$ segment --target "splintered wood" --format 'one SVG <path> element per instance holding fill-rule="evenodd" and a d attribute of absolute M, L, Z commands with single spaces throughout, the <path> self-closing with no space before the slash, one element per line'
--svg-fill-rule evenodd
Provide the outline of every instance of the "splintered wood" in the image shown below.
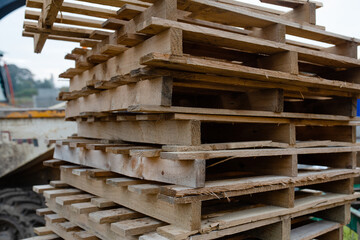
<path fill-rule="evenodd" d="M 46 185 L 33 186 L 33 190 L 46 198 L 47 207 L 36 212 L 45 217 L 46 226 L 34 229 L 38 236 L 30 239 L 74 239 L 203 240 L 214 239 L 319 240 L 342 239 L 343 226 L 350 221 L 350 203 L 360 196 L 354 192 L 354 179 L 360 175 L 357 165 L 357 153 L 360 147 L 356 142 L 356 106 L 360 93 L 360 62 L 357 58 L 358 39 L 326 31 L 325 27 L 316 25 L 316 9 L 323 7 L 321 2 L 300 0 L 261 0 L 261 6 L 230 0 L 84 0 L 75 3 L 60 0 L 27 0 L 23 36 L 34 38 L 35 52 L 40 53 L 47 40 L 68 41 L 80 44 L 65 56 L 65 60 L 74 61 L 74 65 L 59 76 L 70 79 L 69 91 L 60 93 L 58 99 L 67 101 L 66 120 L 76 121 L 78 128 L 77 137 L 49 140 L 48 144 L 55 144 L 54 159 L 44 162 L 47 167 L 59 168 L 61 179 L 52 181 Z M 312 44 L 286 39 L 288 35 L 314 40 Z M 281 11 L 266 7 L 266 3 L 289 8 Z"/>

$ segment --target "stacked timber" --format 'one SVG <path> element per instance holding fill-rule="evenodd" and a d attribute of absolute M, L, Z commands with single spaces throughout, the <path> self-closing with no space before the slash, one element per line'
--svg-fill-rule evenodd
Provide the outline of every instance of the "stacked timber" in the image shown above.
<path fill-rule="evenodd" d="M 350 221 L 350 203 L 360 196 L 353 190 L 354 178 L 360 175 L 356 159 L 360 146 L 356 144 L 356 99 L 360 94 L 360 62 L 357 58 L 357 50 L 360 40 L 328 32 L 324 27 L 316 25 L 316 9 L 322 7 L 321 3 L 301 0 L 262 0 L 262 2 L 288 7 L 289 11 L 284 12 L 231 0 L 80 0 L 98 5 L 84 5 L 55 0 L 27 0 L 26 18 L 33 21 L 24 22 L 24 35 L 34 38 L 36 53 L 41 51 L 47 39 L 79 42 L 80 46 L 64 57 L 75 62 L 75 66 L 59 76 L 70 79 L 70 90 L 59 94 L 59 99 L 67 101 L 66 120 L 77 122 L 78 134 L 67 139 L 49 140 L 55 147 L 54 159 L 45 164 L 60 169 L 61 179 L 44 186 L 35 186 L 34 190 L 46 198 L 48 208 L 39 210 L 39 214 L 45 216 L 47 226 L 36 229 L 40 239 L 172 239 L 262 239 L 271 240 L 342 239 L 342 226 Z M 288 34 L 328 45 L 324 47 L 287 39 Z M 80 17 L 76 15 L 85 15 L 97 18 Z"/>

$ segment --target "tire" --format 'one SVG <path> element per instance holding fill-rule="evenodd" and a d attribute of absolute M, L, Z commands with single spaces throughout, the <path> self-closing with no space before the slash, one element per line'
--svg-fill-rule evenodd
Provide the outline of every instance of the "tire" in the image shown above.
<path fill-rule="evenodd" d="M 34 236 L 33 229 L 35 227 L 44 226 L 45 223 L 43 218 L 36 215 L 36 209 L 44 207 L 44 203 L 43 198 L 39 195 L 31 191 L 18 188 L 0 189 L 0 240 L 16 240 Z"/>

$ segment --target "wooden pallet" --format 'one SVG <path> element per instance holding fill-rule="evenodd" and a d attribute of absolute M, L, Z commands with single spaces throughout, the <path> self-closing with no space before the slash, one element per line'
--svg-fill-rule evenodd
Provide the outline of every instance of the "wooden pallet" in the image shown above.
<path fill-rule="evenodd" d="M 262 204 L 265 195 L 261 196 L 262 202 L 256 197 L 240 207 L 238 200 L 231 198 L 232 203 L 227 201 L 215 206 L 211 202 L 203 212 L 201 230 L 188 231 L 176 225 L 168 225 L 152 219 L 118 205 L 113 202 L 90 194 L 84 193 L 74 188 L 47 190 L 43 192 L 46 199 L 49 210 L 44 209 L 47 226 L 56 233 L 66 239 L 70 239 L 62 234 L 59 228 L 61 224 L 71 227 L 71 232 L 77 226 L 103 239 L 125 239 L 131 239 L 132 235 L 144 234 L 156 230 L 157 234 L 151 232 L 150 236 L 160 234 L 166 239 L 185 239 L 191 235 L 194 239 L 212 239 L 256 228 L 265 229 L 278 229 L 276 235 L 270 239 L 286 239 L 290 232 L 290 219 L 297 224 L 295 230 L 291 232 L 291 236 L 299 236 L 293 239 L 310 239 L 301 235 L 302 229 L 308 229 L 315 225 L 319 231 L 313 231 L 311 236 L 321 235 L 336 229 L 349 221 L 349 201 L 357 196 L 329 193 L 324 195 L 320 192 L 305 190 L 297 192 L 294 208 L 275 207 L 268 204 Z M 301 220 L 314 216 L 332 221 L 319 224 L 306 222 L 305 227 L 295 219 L 301 216 Z M 144 193 L 137 192 L 139 200 Z M 148 192 L 148 199 L 152 198 L 153 193 Z M 162 202 L 162 208 L 166 208 L 166 202 Z M 84 172 L 79 169 L 72 169 L 76 172 Z M 119 196 L 118 190 L 112 195 Z M 248 197 L 244 196 L 244 200 L 249 201 Z M 160 210 L 153 207 L 151 211 Z M 76 181 L 71 180 L 73 184 L 77 185 Z M 96 182 L 104 182 L 99 178 Z M 317 207 L 309 208 L 310 204 Z M 93 189 L 100 189 L 93 185 Z M 259 233 L 258 229 L 252 233 Z M 58 213 L 53 214 L 48 210 Z M 250 199 L 257 195 L 255 193 Z M 111 193 L 107 191 L 103 194 Z M 276 194 L 276 190 L 271 193 Z M 69 219 L 70 223 L 65 223 Z"/>
<path fill-rule="evenodd" d="M 111 119 L 108 121 L 82 121 L 78 121 L 78 135 L 85 138 L 114 140 L 118 140 L 141 143 L 156 144 L 196 145 L 212 143 L 271 140 L 271 141 L 295 145 L 297 141 L 311 141 L 328 140 L 338 142 L 355 143 L 355 135 L 356 128 L 353 123 L 325 120 L 309 120 L 255 117 L 223 115 L 183 114 L 174 114 L 172 119 L 163 118 L 161 116 L 140 116 L 137 120 L 120 116 L 118 120 Z"/>
<path fill-rule="evenodd" d="M 229 206 L 227 200 L 246 199 L 253 203 L 261 203 L 280 206 L 274 208 L 289 211 L 295 210 L 292 206 L 296 207 L 298 202 L 297 198 L 303 195 L 303 191 L 293 191 L 300 189 L 324 190 L 330 193 L 319 197 L 331 198 L 337 196 L 341 196 L 349 201 L 358 197 L 352 194 L 353 182 L 351 178 L 359 173 L 354 170 L 328 170 L 321 172 L 305 172 L 294 178 L 274 176 L 254 177 L 213 181 L 207 182 L 204 188 L 194 189 L 181 186 L 166 185 L 139 180 L 126 178 L 122 176 L 103 177 L 110 173 L 102 170 L 94 170 L 72 166 L 63 166 L 61 170 L 61 179 L 72 186 L 88 192 L 95 196 L 99 196 L 131 209 L 135 210 L 144 214 L 189 230 L 194 230 L 210 227 L 202 224 L 201 219 L 207 211 L 211 216 L 211 204 Z M 267 207 L 256 209 L 261 216 L 265 214 Z M 66 190 L 66 194 L 80 194 L 79 192 L 72 190 Z M 64 194 L 64 190 L 54 191 L 50 194 Z M 307 209 L 308 205 L 303 205 L 302 211 Z M 95 172 L 89 175 L 88 177 L 88 172 Z M 256 215 L 254 219 L 260 217 Z M 324 201 L 319 199 L 315 201 Z"/>
<path fill-rule="evenodd" d="M 139 53 L 151 52 L 148 43 L 155 40 L 148 35 L 158 34 L 160 35 L 168 29 L 173 29 L 171 34 L 163 34 L 163 37 L 157 37 L 165 43 L 164 45 L 157 44 L 153 46 L 153 52 L 159 48 L 163 51 L 169 51 L 179 54 L 186 50 L 186 46 L 180 46 L 181 41 L 175 42 L 176 38 L 182 35 L 186 41 L 205 44 L 201 40 L 206 39 L 206 44 L 211 44 L 236 49 L 243 51 L 266 54 L 274 54 L 288 51 L 298 53 L 301 60 L 319 63 L 332 66 L 334 65 L 356 66 L 356 61 L 350 58 L 344 58 L 335 55 L 335 58 L 331 58 L 331 52 L 352 56 L 354 47 L 351 48 L 351 42 L 355 47 L 358 43 L 358 40 L 328 33 L 317 28 L 310 27 L 311 34 L 302 37 L 311 38 L 315 36 L 323 36 L 315 40 L 332 41 L 332 44 L 341 45 L 344 50 L 343 53 L 337 48 L 324 50 L 312 50 L 302 47 L 292 46 L 288 44 L 278 43 L 276 47 L 265 41 L 260 39 L 263 37 L 246 31 L 241 31 L 241 33 L 235 33 L 226 29 L 219 30 L 218 27 L 211 26 L 213 19 L 209 19 L 205 22 L 199 19 L 199 15 L 195 12 L 202 11 L 192 9 L 194 13 L 184 19 L 179 15 L 185 15 L 180 11 L 175 9 L 177 4 L 175 2 L 159 3 L 141 11 L 131 20 L 127 23 L 120 24 L 119 28 L 125 25 L 125 29 L 119 33 L 114 33 L 109 39 L 113 40 L 115 44 L 120 44 L 132 46 L 130 39 L 137 44 L 134 48 L 140 49 Z M 221 9 L 224 16 L 216 19 L 226 19 L 226 14 L 234 14 L 238 16 L 244 13 L 253 15 L 253 12 L 242 9 L 231 13 L 234 9 L 228 7 L 224 4 L 215 3 L 211 1 L 203 1 L 203 3 L 212 9 L 212 11 Z M 279 23 L 275 24 L 276 27 L 267 28 L 269 32 L 276 31 L 279 35 L 269 40 L 282 42 L 288 28 L 292 28 L 286 24 L 294 24 L 287 20 L 285 24 Z M 98 45 L 86 55 L 85 60 L 93 55 L 103 54 L 104 51 L 98 51 L 110 44 L 105 42 Z M 297 25 L 301 32 L 308 31 L 304 25 L 298 24 Z M 249 19 L 242 19 L 241 23 L 245 23 L 250 20 L 253 28 L 257 24 Z M 168 11 L 163 12 L 163 14 L 155 13 L 162 8 L 168 7 Z M 197 6 L 198 2 L 192 0 L 190 7 Z M 231 23 L 222 22 L 221 26 L 231 25 Z M 168 35 L 172 35 L 172 42 L 171 43 Z M 116 18 L 122 18 L 121 12 Z M 178 3 L 178 8 L 182 8 L 181 3 Z M 203 23 L 199 25 L 199 20 Z M 146 44 L 146 48 L 141 46 Z M 223 40 L 219 42 L 219 38 Z M 135 63 L 135 66 L 140 64 Z"/>
<path fill-rule="evenodd" d="M 98 3 L 97 7 L 61 1 L 28 0 L 23 35 L 34 37 L 36 53 L 41 51 L 47 39 L 79 42 L 81 47 L 74 48 L 65 58 L 75 62 L 75 66 L 62 73 L 61 77 L 70 78 L 70 90 L 59 94 L 59 99 L 67 101 L 66 119 L 77 121 L 78 135 L 72 138 L 48 142 L 55 143 L 55 159 L 44 163 L 61 169 L 61 180 L 42 186 L 35 186 L 33 190 L 46 196 L 48 207 L 37 212 L 46 217 L 47 225 L 44 234 L 65 239 L 126 239 L 155 240 L 216 239 L 222 237 L 229 239 L 261 238 L 286 240 L 291 239 L 341 239 L 342 226 L 349 221 L 351 201 L 359 197 L 359 193 L 353 193 L 354 178 L 360 174 L 356 166 L 357 153 L 360 149 L 356 143 L 356 100 L 360 95 L 359 69 L 360 62 L 357 58 L 357 50 L 360 40 L 328 32 L 321 26 L 316 25 L 316 9 L 323 6 L 319 3 L 301 0 L 261 0 L 264 2 L 289 7 L 289 11 L 279 11 L 231 0 L 134 0 L 130 1 L 80 0 L 89 3 Z M 331 44 L 330 48 L 286 40 L 286 34 Z M 322 218 L 317 223 L 313 217 Z"/>
<path fill-rule="evenodd" d="M 355 88 L 348 88 L 341 83 L 328 81 L 329 83 L 334 83 L 332 87 L 328 86 L 318 85 L 313 81 L 309 81 L 308 85 L 300 83 L 298 87 L 289 86 L 282 84 L 292 82 L 287 79 L 280 83 L 271 85 L 264 83 L 248 80 L 240 80 L 241 76 L 228 79 L 211 75 L 181 72 L 152 70 L 148 73 L 134 73 L 140 76 L 124 80 L 122 78 L 98 83 L 91 80 L 83 89 L 59 94 L 59 100 L 69 100 L 67 118 L 80 116 L 79 105 L 83 106 L 80 110 L 87 112 L 125 111 L 135 105 L 171 106 L 180 107 L 227 109 L 248 110 L 274 112 L 289 112 L 352 116 L 356 115 L 356 107 L 355 98 L 351 97 Z M 115 96 L 119 102 L 111 106 L 104 106 L 111 96 Z M 326 92 L 307 93 L 306 89 L 311 86 Z M 334 92 L 337 87 L 346 95 Z M 332 104 L 334 108 L 327 108 L 327 104 Z M 94 101 L 99 101 L 103 104 L 98 103 L 93 106 Z M 327 82 L 323 80 L 318 81 L 322 84 Z M 268 78 L 271 73 L 265 73 Z M 194 89 L 199 90 L 194 93 Z M 86 103 L 90 105 L 85 107 Z"/>
<path fill-rule="evenodd" d="M 306 106 L 306 111 L 310 111 L 309 104 L 325 105 L 330 101 L 336 102 L 345 101 L 347 108 L 321 108 L 320 113 L 325 109 L 349 116 L 354 116 L 354 99 L 359 93 L 359 86 L 348 82 L 357 81 L 359 62 L 355 57 L 359 40 L 327 32 L 314 24 L 315 4 L 308 2 L 287 13 L 281 13 L 248 4 L 210 1 L 206 0 L 194 0 L 185 5 L 183 1 L 159 1 L 155 4 L 141 1 L 122 1 L 116 5 L 120 10 L 116 11 L 93 7 L 84 7 L 89 11 L 83 12 L 81 5 L 65 3 L 61 0 L 56 4 L 45 6 L 41 0 L 29 0 L 27 6 L 31 8 L 43 8 L 39 15 L 28 11 L 26 17 L 33 20 L 39 20 L 39 24 L 25 23 L 25 31 L 34 33 L 36 37 L 36 49 L 42 48 L 45 38 L 53 36 L 82 39 L 82 43 L 93 49 L 76 48 L 66 58 L 76 60 L 76 67 L 67 71 L 62 76 L 71 78 L 70 93 L 63 93 L 60 97 L 65 100 L 70 100 L 68 110 L 76 113 L 66 115 L 70 117 L 79 116 L 78 98 L 85 97 L 89 107 L 92 98 L 108 106 L 109 95 L 124 96 L 120 106 L 115 106 L 111 111 L 123 110 L 132 105 L 150 103 L 157 106 L 169 106 L 169 99 L 179 100 L 181 90 L 191 94 L 191 89 L 202 89 L 206 95 L 222 92 L 237 94 L 234 98 L 264 96 L 271 97 L 273 101 L 250 102 L 248 105 L 236 107 L 258 110 L 281 111 L 284 104 L 285 109 L 301 109 Z M 61 19 L 56 15 L 58 11 L 89 15 L 108 19 L 102 23 L 77 18 L 61 17 L 62 23 L 84 26 L 119 30 L 107 32 L 95 29 L 89 30 L 51 26 Z M 323 48 L 285 41 L 285 33 L 334 44 L 332 48 Z M 305 98 L 304 103 L 299 103 L 278 101 L 283 96 L 297 100 Z M 323 101 L 313 100 L 314 96 L 341 97 Z M 151 95 L 142 93 L 148 87 L 154 90 Z M 98 107 L 94 112 L 109 111 Z M 221 104 L 226 107 L 222 99 L 213 104 Z M 147 64 L 151 69 L 140 69 Z M 105 5 L 110 2 L 96 2 Z M 46 19 L 45 23 L 38 19 Z M 238 29 L 245 26 L 246 30 Z"/>
<path fill-rule="evenodd" d="M 55 146 L 54 158 L 58 160 L 97 168 L 122 174 L 127 176 L 193 187 L 203 187 L 206 180 L 226 178 L 228 176 L 238 176 L 249 173 L 259 175 L 269 174 L 274 175 L 296 177 L 301 171 L 298 164 L 305 164 L 309 167 L 316 166 L 325 169 L 355 169 L 357 152 L 360 148 L 355 144 L 350 146 L 320 147 L 324 144 L 333 144 L 320 141 L 298 143 L 300 147 L 282 148 L 283 144 L 270 141 L 236 142 L 217 144 L 207 144 L 196 146 L 180 146 L 166 145 L 161 148 L 157 147 L 126 144 L 84 144 L 78 139 L 74 141 L 64 141 Z M 257 168 L 260 164 L 263 168 Z"/>

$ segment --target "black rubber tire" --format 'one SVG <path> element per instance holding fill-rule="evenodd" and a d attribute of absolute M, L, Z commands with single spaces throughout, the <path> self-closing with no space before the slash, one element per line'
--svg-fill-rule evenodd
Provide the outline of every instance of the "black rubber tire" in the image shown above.
<path fill-rule="evenodd" d="M 30 190 L 26 190 L 18 188 L 0 189 L 0 240 L 16 240 L 34 236 L 33 228 L 35 227 L 44 226 L 44 221 L 43 217 L 37 216 L 36 213 L 36 209 L 43 208 L 44 206 L 44 202 L 43 198 L 39 195 Z"/>

